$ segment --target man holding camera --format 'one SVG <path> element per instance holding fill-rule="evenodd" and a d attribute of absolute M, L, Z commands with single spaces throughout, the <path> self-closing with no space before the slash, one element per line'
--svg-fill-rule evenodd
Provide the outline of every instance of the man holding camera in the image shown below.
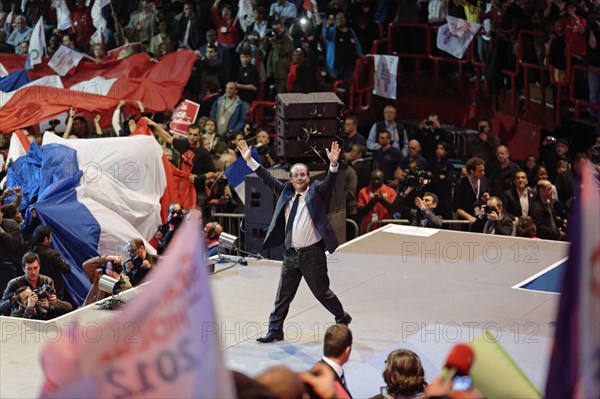
<path fill-rule="evenodd" d="M 287 77 L 290 69 L 291 60 L 293 49 L 293 38 L 286 32 L 282 21 L 278 19 L 272 20 L 272 29 L 268 30 L 265 37 L 265 50 L 267 54 L 265 65 L 267 78 L 270 78 L 275 81 L 277 93 L 285 93 Z"/>
<path fill-rule="evenodd" d="M 17 289 L 15 293 L 14 298 L 19 307 L 11 313 L 11 317 L 15 317 L 42 320 L 47 320 L 67 313 L 72 310 L 72 305 L 65 301 L 58 300 L 55 294 L 48 294 L 54 291 L 45 286 L 40 290 L 32 290 L 29 286 L 24 286 Z"/>
<path fill-rule="evenodd" d="M 511 236 L 513 232 L 514 217 L 505 213 L 504 213 L 502 201 L 497 197 L 490 197 L 486 204 L 482 206 L 479 214 L 476 220 L 471 224 L 471 232 L 479 232 L 485 234 L 491 234 Z"/>
<path fill-rule="evenodd" d="M 64 284 L 63 275 L 71 272 L 71 267 L 66 261 L 62 259 L 59 252 L 51 246 L 52 238 L 52 229 L 46 225 L 41 225 L 36 227 L 33 233 L 34 246 L 32 251 L 39 256 L 40 268 L 40 272 L 52 279 L 54 283 L 54 287 L 58 298 L 73 303 L 70 295 L 66 289 Z"/>
<path fill-rule="evenodd" d="M 186 212 L 182 207 L 180 203 L 176 202 L 169 205 L 169 215 L 165 223 L 159 226 L 155 234 L 155 238 L 157 239 L 159 244 L 157 251 L 160 255 L 166 249 L 171 239 L 180 225 L 183 220 L 184 216 Z"/>
<path fill-rule="evenodd" d="M 486 117 L 480 117 L 478 123 L 478 135 L 469 141 L 467 149 L 468 157 L 471 158 L 476 157 L 482 159 L 487 163 L 495 158 L 497 148 L 501 143 L 499 138 L 492 134 L 492 123 L 490 119 Z"/>
<path fill-rule="evenodd" d="M 38 255 L 32 252 L 27 252 L 22 259 L 22 268 L 25 274 L 9 281 L 0 301 L 0 315 L 7 315 L 11 314 L 11 307 L 21 298 L 16 298 L 15 294 L 20 287 L 28 287 L 34 291 L 45 288 L 44 286 L 51 287 L 43 291 L 53 294 L 48 295 L 48 302 L 51 303 L 58 301 L 57 297 L 54 290 L 54 282 L 50 277 L 40 274 L 40 259 Z M 67 302 L 62 301 L 57 307 L 64 313 L 72 309 L 72 306 Z M 27 294 L 24 298 L 30 298 Z"/>
<path fill-rule="evenodd" d="M 438 204 L 438 196 L 429 192 L 425 192 L 422 197 L 415 197 L 415 205 L 417 209 L 411 221 L 411 225 L 420 227 L 441 228 L 443 220 L 442 216 L 434 214 L 434 210 Z"/>
<path fill-rule="evenodd" d="M 83 263 L 82 267 L 85 273 L 92 285 L 84 303 L 84 306 L 96 302 L 105 298 L 110 294 L 104 292 L 99 289 L 99 284 L 100 278 L 104 275 L 106 275 L 121 282 L 121 291 L 124 291 L 133 287 L 129 278 L 124 272 L 124 268 L 122 264 L 122 258 L 119 256 L 105 256 L 97 256 L 87 260 Z"/>
<path fill-rule="evenodd" d="M 125 248 L 131 257 L 125 263 L 125 270 L 130 279 L 133 286 L 136 286 L 143 281 L 148 272 L 158 263 L 158 256 L 150 254 L 146 251 L 145 244 L 141 238 L 134 238 L 126 244 Z"/>

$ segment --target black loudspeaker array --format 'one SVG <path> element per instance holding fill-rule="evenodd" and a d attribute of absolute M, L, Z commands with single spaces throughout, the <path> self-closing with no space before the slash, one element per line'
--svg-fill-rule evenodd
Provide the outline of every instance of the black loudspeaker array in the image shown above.
<path fill-rule="evenodd" d="M 328 163 L 325 149 L 330 147 L 333 140 L 337 140 L 343 148 L 342 138 L 343 118 L 343 104 L 333 92 L 316 92 L 307 94 L 295 93 L 278 94 L 276 101 L 276 127 L 277 137 L 276 142 L 277 156 L 289 164 L 300 162 L 307 164 L 312 170 L 316 164 L 324 166 Z"/>

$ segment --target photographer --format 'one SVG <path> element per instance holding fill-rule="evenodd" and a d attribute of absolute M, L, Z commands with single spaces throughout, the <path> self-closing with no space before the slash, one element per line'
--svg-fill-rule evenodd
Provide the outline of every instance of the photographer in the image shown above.
<path fill-rule="evenodd" d="M 509 236 L 513 234 L 514 221 L 514 217 L 506 213 L 504 213 L 502 201 L 497 197 L 490 197 L 486 205 L 483 205 L 477 218 L 471 225 L 471 231 L 487 234 L 505 235 Z"/>
<path fill-rule="evenodd" d="M 159 244 L 157 251 L 159 255 L 166 249 L 171 239 L 183 220 L 185 215 L 187 211 L 183 209 L 180 203 L 176 202 L 169 205 L 169 214 L 165 223 L 159 226 L 155 234 L 155 238 L 158 240 Z"/>
<path fill-rule="evenodd" d="M 47 285 L 52 289 L 53 296 L 56 297 L 54 290 L 54 282 L 50 277 L 40 274 L 40 259 L 37 254 L 28 251 L 22 258 L 22 267 L 24 274 L 9 281 L 3 294 L 0 304 L 0 315 L 9 315 L 11 312 L 11 307 L 16 303 L 16 299 L 14 296 L 17 290 L 22 287 L 28 287 L 32 289 L 41 288 Z"/>
<path fill-rule="evenodd" d="M 429 182 L 427 171 L 416 169 L 402 169 L 398 167 L 395 172 L 394 176 L 397 183 L 396 187 L 397 195 L 396 199 L 393 205 L 396 212 L 395 217 L 398 218 L 404 218 L 412 220 L 414 214 L 417 209 L 415 206 L 415 200 L 422 193 L 424 188 Z"/>
<path fill-rule="evenodd" d="M 425 119 L 421 121 L 413 138 L 419 142 L 423 149 L 422 155 L 430 165 L 432 163 L 436 161 L 436 146 L 438 142 L 442 141 L 446 143 L 452 143 L 452 136 L 446 129 L 442 128 L 438 117 L 436 114 L 432 113 Z"/>
<path fill-rule="evenodd" d="M 121 291 L 124 291 L 133 287 L 128 276 L 124 273 L 124 269 L 122 263 L 122 258 L 119 256 L 98 256 L 87 260 L 83 263 L 82 267 L 85 273 L 92 285 L 84 303 L 84 306 L 101 300 L 110 295 L 100 290 L 99 285 L 100 278 L 104 275 L 111 277 L 121 282 Z"/>
<path fill-rule="evenodd" d="M 49 286 L 45 286 L 40 289 L 32 290 L 29 286 L 24 286 L 17 289 L 14 295 L 13 300 L 18 304 L 19 308 L 11 313 L 11 317 L 15 317 L 42 320 L 47 320 L 67 313 L 72 310 L 72 305 L 65 301 L 58 300 L 55 294 L 48 294 L 53 291 Z"/>
<path fill-rule="evenodd" d="M 411 225 L 415 226 L 435 228 L 441 228 L 443 220 L 442 216 L 436 215 L 434 211 L 438 204 L 438 196 L 429 192 L 425 192 L 422 197 L 415 197 L 415 206 L 418 208 L 411 219 Z"/>
<path fill-rule="evenodd" d="M 478 123 L 478 135 L 469 140 L 467 148 L 468 158 L 476 157 L 481 159 L 486 163 L 494 159 L 496 155 L 496 149 L 501 144 L 499 138 L 492 133 L 492 121 L 487 117 L 480 117 Z"/>
<path fill-rule="evenodd" d="M 361 234 L 366 233 L 370 222 L 381 219 L 393 219 L 394 208 L 393 204 L 397 195 L 394 189 L 384 184 L 384 173 L 380 170 L 374 170 L 371 175 L 371 180 L 370 185 L 361 189 L 358 195 L 357 205 L 359 215 L 362 215 L 361 230 Z M 376 229 L 378 226 L 374 226 Z"/>
<path fill-rule="evenodd" d="M 140 238 L 134 238 L 125 245 L 125 251 L 129 253 L 130 257 L 125 263 L 125 272 L 129 277 L 133 286 L 136 286 L 141 283 L 150 271 L 158 262 L 158 256 L 147 253 L 143 240 Z"/>

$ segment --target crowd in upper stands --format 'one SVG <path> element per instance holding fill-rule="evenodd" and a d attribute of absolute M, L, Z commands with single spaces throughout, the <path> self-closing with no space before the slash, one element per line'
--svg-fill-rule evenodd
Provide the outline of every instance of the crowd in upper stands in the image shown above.
<path fill-rule="evenodd" d="M 58 12 L 46 1 L 27 1 L 22 11 L 20 1 L 0 2 L 0 52 L 24 53 L 34 24 L 43 15 L 50 57 L 61 43 L 102 61 L 108 50 L 131 43 L 141 43 L 130 51 L 144 51 L 157 58 L 179 49 L 193 49 L 198 57 L 183 96 L 200 104 L 199 116 L 184 139 L 169 133 L 170 112 L 148 113 L 141 102 L 126 105 L 135 112 L 126 115 L 124 101 L 115 109 L 111 127 L 101 127 L 99 115 L 90 121 L 73 107 L 69 112 L 64 131 L 58 121 L 51 121 L 49 130 L 66 138 L 89 138 L 130 135 L 144 122 L 155 135 L 172 164 L 187 173 L 197 192 L 197 205 L 204 209 L 207 221 L 214 212 L 244 213 L 243 203 L 221 173 L 238 158 L 237 142 L 243 138 L 256 146 L 265 168 L 280 164 L 274 144 L 274 126 L 256 126 L 247 113 L 251 102 L 258 99 L 273 99 L 277 93 L 327 90 L 332 81 L 352 76 L 355 57 L 367 52 L 379 32 L 377 24 L 389 22 L 403 15 L 396 2 L 363 0 L 355 1 L 304 2 L 283 0 L 250 2 L 248 12 L 239 12 L 237 2 L 114 0 L 101 11 L 107 25 L 99 42 L 95 42 L 92 9 L 82 0 L 66 0 L 73 26 L 63 32 L 57 28 Z M 521 162 L 510 159 L 510 148 L 497 137 L 490 118 L 479 117 L 477 134 L 472 134 L 463 153 L 454 148 L 454 138 L 433 111 L 411 130 L 400 122 L 393 104 L 383 109 L 383 118 L 369 126 L 360 126 L 357 116 L 347 114 L 343 126 L 347 217 L 357 223 L 361 234 L 378 227 L 383 219 L 406 219 L 415 226 L 451 228 L 453 219 L 465 221 L 465 230 L 484 233 L 559 240 L 565 239 L 574 191 L 583 167 L 599 168 L 600 138 L 584 153 L 571 153 L 569 140 L 547 136 L 540 146 L 538 159 L 532 155 Z M 598 58 L 596 16 L 600 3 L 549 1 L 545 8 L 532 3 L 505 1 L 471 3 L 461 0 L 417 2 L 414 17 L 423 22 L 438 23 L 445 14 L 483 22 L 484 34 L 477 37 L 481 58 L 492 61 L 501 48 L 502 39 L 490 48 L 489 37 L 514 37 L 515 31 L 536 21 L 538 28 L 563 27 L 570 55 L 595 66 Z M 34 244 L 32 227 L 21 233 L 19 202 L 3 205 L 0 229 L 0 259 L 20 267 L 23 252 Z M 30 139 L 40 141 L 43 134 L 36 125 L 27 128 Z M 593 76 L 588 77 L 590 99 L 594 93 Z M 556 46 L 557 36 L 550 33 L 550 49 Z M 163 247 L 166 231 L 156 236 Z M 11 249 L 19 244 L 19 256 Z M 356 234 L 349 228 L 349 239 Z"/>

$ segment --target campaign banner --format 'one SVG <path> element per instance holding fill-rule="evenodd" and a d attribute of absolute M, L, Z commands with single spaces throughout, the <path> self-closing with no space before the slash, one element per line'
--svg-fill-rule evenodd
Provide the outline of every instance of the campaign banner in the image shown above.
<path fill-rule="evenodd" d="M 180 103 L 178 107 L 174 110 L 170 124 L 170 131 L 176 133 L 187 136 L 188 129 L 190 125 L 194 123 L 197 117 L 199 110 L 199 104 L 187 99 Z"/>
<path fill-rule="evenodd" d="M 399 60 L 397 56 L 383 55 L 373 55 L 374 59 L 374 81 L 373 94 L 390 99 L 396 99 L 397 83 L 397 72 Z"/>
<path fill-rule="evenodd" d="M 459 59 L 463 57 L 469 45 L 481 27 L 481 24 L 468 22 L 468 21 L 450 16 L 447 16 L 447 24 L 442 25 L 438 30 L 437 39 L 437 47 Z"/>
<path fill-rule="evenodd" d="M 59 76 L 64 76 L 73 68 L 77 66 L 83 57 L 83 54 L 77 51 L 63 45 L 60 45 L 59 49 L 55 53 L 49 62 L 48 61 L 48 66 L 52 68 Z"/>

